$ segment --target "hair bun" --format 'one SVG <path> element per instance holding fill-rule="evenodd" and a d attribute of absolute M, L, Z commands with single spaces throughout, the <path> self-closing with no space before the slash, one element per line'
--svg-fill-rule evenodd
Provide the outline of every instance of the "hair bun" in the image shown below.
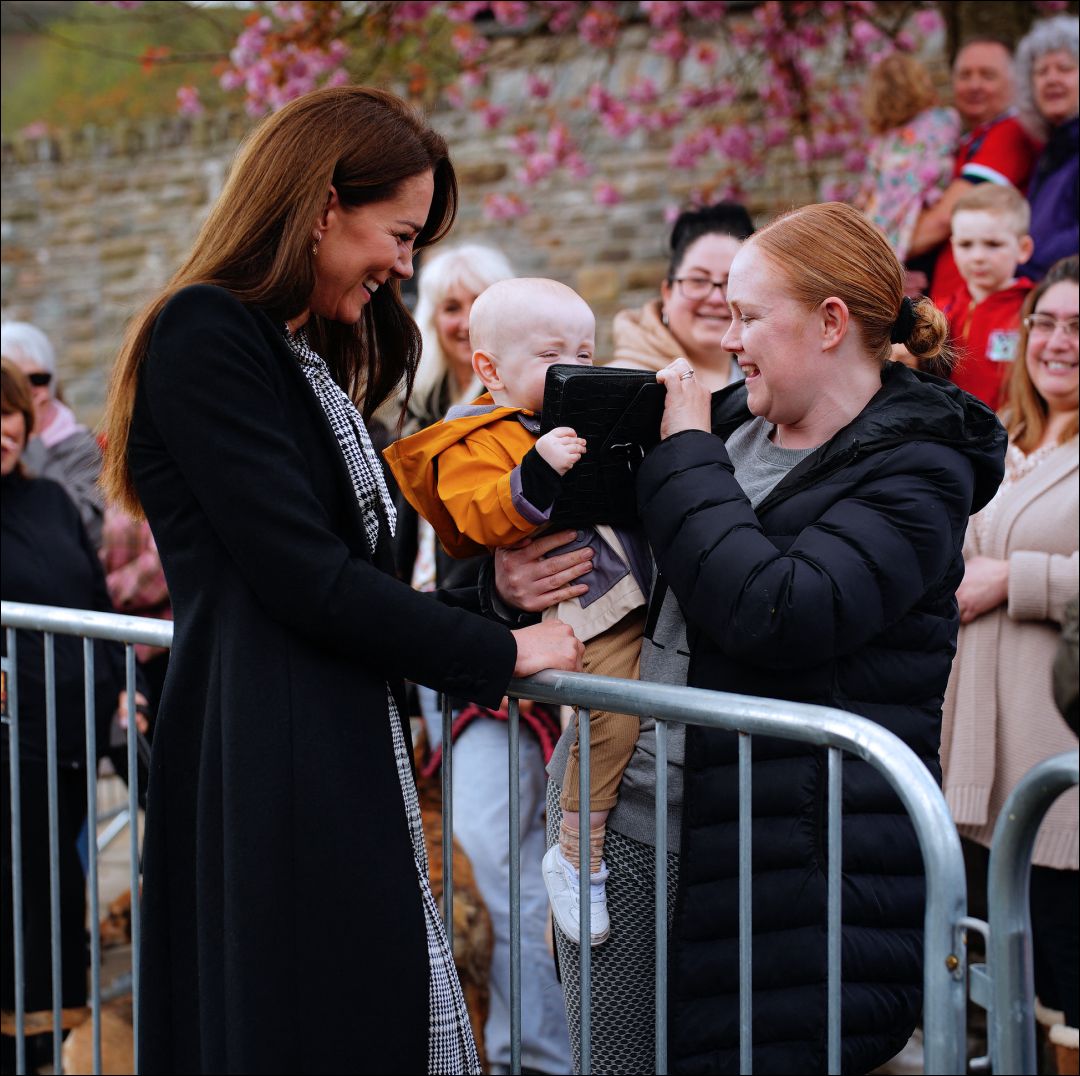
<path fill-rule="evenodd" d="M 893 342 L 903 344 L 912 355 L 921 362 L 933 363 L 937 370 L 948 370 L 952 364 L 952 355 L 948 345 L 948 323 L 945 316 L 928 297 L 924 296 L 913 302 L 906 296 L 901 305 L 901 318 L 906 303 L 911 312 L 910 328 L 904 338 L 893 337 Z"/>

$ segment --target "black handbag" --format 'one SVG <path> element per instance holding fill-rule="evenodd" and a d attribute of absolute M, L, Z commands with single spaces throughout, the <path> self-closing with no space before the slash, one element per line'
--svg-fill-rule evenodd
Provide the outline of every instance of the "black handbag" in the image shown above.
<path fill-rule="evenodd" d="M 560 490 L 552 509 L 550 523 L 559 526 L 575 526 L 600 523 L 625 526 L 637 523 L 636 473 L 647 451 L 658 443 L 666 390 L 649 371 L 556 364 L 547 370 L 540 435 L 558 427 L 569 427 L 586 440 L 587 452 L 561 479 Z"/>

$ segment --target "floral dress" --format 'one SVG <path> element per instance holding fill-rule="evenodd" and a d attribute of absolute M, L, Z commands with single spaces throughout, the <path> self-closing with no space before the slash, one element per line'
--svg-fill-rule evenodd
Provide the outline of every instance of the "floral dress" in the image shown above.
<path fill-rule="evenodd" d="M 874 140 L 868 160 L 866 173 L 859 197 L 865 213 L 884 234 L 900 260 L 905 261 L 919 213 L 939 199 L 952 174 L 955 150 L 961 133 L 960 118 L 953 108 L 933 107 L 918 114 L 906 124 L 884 132 Z"/>

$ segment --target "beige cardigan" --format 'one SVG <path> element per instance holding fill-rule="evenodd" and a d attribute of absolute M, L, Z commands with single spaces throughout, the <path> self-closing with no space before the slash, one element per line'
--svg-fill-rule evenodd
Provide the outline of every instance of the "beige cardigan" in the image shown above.
<path fill-rule="evenodd" d="M 1080 587 L 1078 524 L 1078 439 L 1074 438 L 1051 453 L 1029 473 L 1002 492 L 980 542 L 970 525 L 963 553 L 1009 560 L 1008 602 L 960 628 L 957 652 L 944 703 L 941 753 L 945 794 L 961 835 L 989 847 L 997 817 L 1009 792 L 1027 770 L 1046 757 L 1077 747 L 1077 738 L 1058 713 L 1052 694 L 1052 667 L 1065 605 Z M 1075 787 L 1050 808 L 1035 842 L 1033 862 L 1039 866 L 1078 870 L 1078 795 Z"/>

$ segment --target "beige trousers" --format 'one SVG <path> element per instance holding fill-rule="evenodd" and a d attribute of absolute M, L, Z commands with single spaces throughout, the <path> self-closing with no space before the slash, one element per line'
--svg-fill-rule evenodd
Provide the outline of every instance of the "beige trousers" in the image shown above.
<path fill-rule="evenodd" d="M 617 803 L 617 790 L 624 770 L 629 761 L 639 734 L 639 717 L 602 711 L 591 711 L 589 716 L 590 736 L 590 811 L 608 811 Z M 583 663 L 584 671 L 592 674 L 631 679 L 638 679 L 641 642 L 647 609 L 640 607 L 585 644 Z M 576 739 L 572 745 L 562 785 L 560 803 L 563 811 L 579 812 L 579 746 Z"/>

